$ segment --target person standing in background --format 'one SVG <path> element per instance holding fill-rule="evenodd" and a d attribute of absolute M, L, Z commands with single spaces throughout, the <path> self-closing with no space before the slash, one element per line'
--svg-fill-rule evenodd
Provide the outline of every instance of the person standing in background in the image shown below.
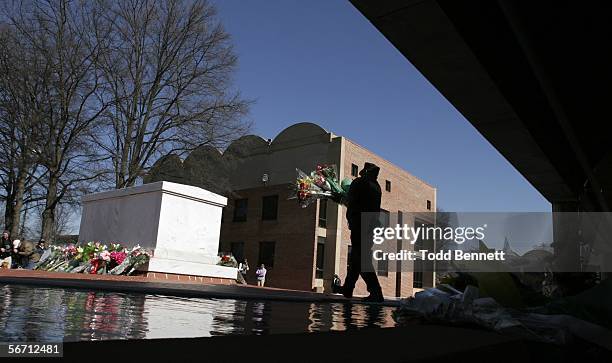
<path fill-rule="evenodd" d="M 4 230 L 2 234 L 2 236 L 0 240 L 0 258 L 4 258 L 10 256 L 11 254 L 12 246 L 12 242 L 10 236 L 10 234 L 8 230 Z"/>
<path fill-rule="evenodd" d="M 265 280 L 267 272 L 267 271 L 264 264 L 261 264 L 260 268 L 256 269 L 257 285 L 263 287 L 265 284 Z"/>
<path fill-rule="evenodd" d="M 241 274 L 242 280 L 243 282 L 244 280 L 244 284 L 247 284 L 246 280 L 247 272 L 248 272 L 250 268 L 248 264 L 248 261 L 245 257 L 244 261 L 239 264 L 239 273 Z"/>
<path fill-rule="evenodd" d="M 10 238 L 10 234 L 8 230 L 4 230 L 0 239 L 0 268 L 6 268 L 8 269 L 12 267 L 12 242 Z"/>

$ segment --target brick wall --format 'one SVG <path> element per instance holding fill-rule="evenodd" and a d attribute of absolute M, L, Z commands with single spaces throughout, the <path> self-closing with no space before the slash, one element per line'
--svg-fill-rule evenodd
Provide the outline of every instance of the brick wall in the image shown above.
<path fill-rule="evenodd" d="M 266 286 L 304 290 L 311 290 L 314 283 L 315 240 L 316 215 L 317 209 L 315 203 L 306 208 L 300 208 L 295 200 L 288 200 L 290 192 L 288 183 L 283 185 L 265 186 L 241 190 L 234 193 L 223 213 L 223 220 L 221 229 L 220 250 L 230 252 L 231 242 L 244 242 L 244 253 L 249 262 L 250 268 L 247 278 L 248 284 L 256 284 L 255 272 L 259 254 L 259 241 L 275 241 L 274 267 L 268 269 L 266 281 Z M 262 198 L 269 195 L 279 195 L 277 220 L 262 220 Z M 247 220 L 243 222 L 233 222 L 234 202 L 235 198 L 248 198 L 248 207 Z"/>

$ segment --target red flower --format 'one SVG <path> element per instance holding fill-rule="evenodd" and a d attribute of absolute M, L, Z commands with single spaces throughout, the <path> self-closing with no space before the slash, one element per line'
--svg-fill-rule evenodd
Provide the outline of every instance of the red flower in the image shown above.
<path fill-rule="evenodd" d="M 118 266 L 119 265 L 124 261 L 127 256 L 128 255 L 124 252 L 120 252 L 114 251 L 110 253 L 111 260 L 115 262 Z"/>
<path fill-rule="evenodd" d="M 91 271 L 90 269 L 90 274 L 96 274 L 99 267 L 101 261 L 98 259 L 93 259 L 90 261 L 92 265 Z"/>

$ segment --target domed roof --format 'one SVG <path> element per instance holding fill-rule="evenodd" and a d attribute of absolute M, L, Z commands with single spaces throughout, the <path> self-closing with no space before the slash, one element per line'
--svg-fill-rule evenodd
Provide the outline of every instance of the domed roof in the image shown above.
<path fill-rule="evenodd" d="M 157 181 L 168 181 L 180 183 L 184 183 L 184 176 L 183 163 L 180 157 L 175 154 L 168 154 L 157 160 L 144 178 L 143 183 L 149 183 Z"/>
<path fill-rule="evenodd" d="M 190 184 L 224 195 L 230 188 L 227 178 L 228 166 L 226 161 L 220 151 L 214 147 L 209 145 L 205 145 L 197 148 L 190 153 L 183 163 L 185 176 Z"/>
<path fill-rule="evenodd" d="M 268 147 L 268 142 L 259 136 L 253 135 L 245 135 L 234 141 L 228 146 L 223 155 L 226 156 L 240 157 L 241 156 L 247 156 Z"/>
<path fill-rule="evenodd" d="M 183 163 L 184 167 L 193 167 L 193 165 L 208 165 L 212 163 L 217 164 L 222 162 L 222 153 L 216 148 L 212 146 L 208 145 L 204 145 L 192 150 L 186 158 Z"/>
<path fill-rule="evenodd" d="M 310 122 L 302 122 L 290 126 L 286 128 L 277 135 L 272 142 L 272 145 L 279 144 L 292 141 L 298 139 L 304 139 L 310 137 L 324 135 L 329 133 L 324 129 L 318 125 Z"/>

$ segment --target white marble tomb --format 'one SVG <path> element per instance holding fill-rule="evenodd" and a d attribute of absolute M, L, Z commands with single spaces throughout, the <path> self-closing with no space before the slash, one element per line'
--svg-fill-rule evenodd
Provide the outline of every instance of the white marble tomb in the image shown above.
<path fill-rule="evenodd" d="M 219 242 L 222 210 L 227 204 L 227 198 L 201 188 L 164 181 L 132 187 L 87 195 L 82 198 L 82 212 L 79 236 L 80 242 L 97 241 L 108 243 L 119 243 L 131 247 L 138 244 L 155 252 L 148 266 L 147 271 L 234 279 L 237 275 L 237 269 L 216 265 Z"/>

